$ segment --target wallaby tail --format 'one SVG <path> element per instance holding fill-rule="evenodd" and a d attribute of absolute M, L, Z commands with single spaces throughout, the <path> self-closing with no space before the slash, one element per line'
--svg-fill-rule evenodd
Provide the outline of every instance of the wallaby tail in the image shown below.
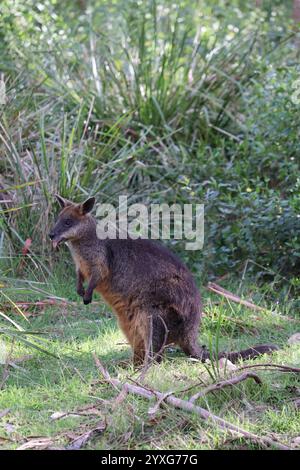
<path fill-rule="evenodd" d="M 232 363 L 236 362 L 241 359 L 252 359 L 257 357 L 263 354 L 270 354 L 280 349 L 278 346 L 273 344 L 260 344 L 262 345 L 257 345 L 244 350 L 239 351 L 235 352 L 223 352 L 219 353 L 217 359 L 226 358 L 232 362 Z M 211 354 L 207 349 L 202 349 L 201 358 L 202 362 L 205 362 L 206 359 L 211 359 Z"/>

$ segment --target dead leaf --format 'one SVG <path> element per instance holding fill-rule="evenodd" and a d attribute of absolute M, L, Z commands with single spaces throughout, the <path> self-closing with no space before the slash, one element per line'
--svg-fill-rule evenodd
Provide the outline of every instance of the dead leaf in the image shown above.
<path fill-rule="evenodd" d="M 10 411 L 10 409 L 5 409 L 1 411 L 0 412 L 0 418 L 1 418 L 7 415 Z"/>
<path fill-rule="evenodd" d="M 66 431 L 68 432 L 64 432 L 64 437 L 68 438 L 71 441 L 75 440 L 77 438 L 77 434 L 72 431 Z"/>
<path fill-rule="evenodd" d="M 79 436 L 72 441 L 66 448 L 68 450 L 78 450 L 82 448 L 89 440 L 97 434 L 102 434 L 106 428 L 106 423 L 102 422 L 100 422 L 97 427 L 90 430 Z"/>
<path fill-rule="evenodd" d="M 15 427 L 14 425 L 10 423 L 6 423 L 4 426 L 4 428 L 7 434 L 13 434 L 11 433 L 15 432 Z"/>
<path fill-rule="evenodd" d="M 219 373 L 221 377 L 224 376 L 224 377 L 237 369 L 237 366 L 231 362 L 231 361 L 226 358 L 222 358 L 218 361 L 219 365 Z"/>
<path fill-rule="evenodd" d="M 54 412 L 50 417 L 51 420 L 56 420 L 69 417 L 78 417 L 82 416 L 80 414 L 64 412 L 61 412 L 57 411 L 59 412 Z"/>
<path fill-rule="evenodd" d="M 300 387 L 294 386 L 295 385 L 291 386 L 287 386 L 286 389 L 288 391 L 291 393 L 293 393 L 299 396 L 300 394 Z"/>
<path fill-rule="evenodd" d="M 26 255 L 29 251 L 32 241 L 29 237 L 25 242 L 22 249 L 22 255 Z"/>
<path fill-rule="evenodd" d="M 52 420 L 64 419 L 70 417 L 74 417 L 91 416 L 89 415 L 98 416 L 102 416 L 102 415 L 101 411 L 96 408 L 91 407 L 83 410 L 80 410 L 72 412 L 63 412 L 57 411 L 59 412 L 54 412 L 50 417 L 51 421 Z"/>
<path fill-rule="evenodd" d="M 226 358 L 221 358 L 219 361 L 219 367 L 223 369 L 227 368 L 229 370 L 236 370 L 237 368 L 238 367 L 231 362 L 231 361 Z"/>
<path fill-rule="evenodd" d="M 294 334 L 289 338 L 287 342 L 289 342 L 287 343 L 291 345 L 293 344 L 300 343 L 300 333 L 296 333 Z"/>
<path fill-rule="evenodd" d="M 52 438 L 49 438 L 41 437 L 39 438 L 31 439 L 16 449 L 19 450 L 39 449 L 41 449 L 40 450 L 49 448 L 54 442 Z"/>
<path fill-rule="evenodd" d="M 292 402 L 293 406 L 294 406 L 299 409 L 300 409 L 300 400 L 298 397 L 296 400 L 295 398 Z"/>
<path fill-rule="evenodd" d="M 300 448 L 300 436 L 293 438 L 291 442 L 291 446 L 294 448 Z"/>

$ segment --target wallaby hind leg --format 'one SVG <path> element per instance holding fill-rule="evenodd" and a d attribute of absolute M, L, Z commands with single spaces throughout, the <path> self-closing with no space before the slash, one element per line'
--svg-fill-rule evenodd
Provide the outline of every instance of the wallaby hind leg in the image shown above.
<path fill-rule="evenodd" d="M 133 347 L 134 349 L 134 362 L 137 364 L 142 362 L 142 355 L 144 362 L 151 361 L 161 362 L 163 356 L 164 348 L 168 342 L 168 328 L 160 313 L 159 314 L 156 310 L 145 312 L 143 326 L 143 340 L 138 341 Z"/>
<path fill-rule="evenodd" d="M 135 365 L 140 365 L 145 362 L 150 361 L 154 359 L 158 362 L 160 362 L 163 353 L 163 349 L 166 338 L 165 328 L 163 328 L 163 324 L 156 315 L 151 314 L 151 312 L 148 312 L 143 315 L 143 318 L 140 317 L 135 330 L 131 343 L 133 348 L 134 354 L 133 360 Z"/>
<path fill-rule="evenodd" d="M 140 338 L 140 339 L 135 338 L 135 341 L 133 345 L 133 361 L 135 366 L 138 366 L 142 364 L 147 361 L 152 361 L 154 358 L 156 362 L 161 362 L 163 355 L 163 351 L 164 343 L 162 339 L 162 341 L 157 337 L 152 339 L 152 341 L 150 337 L 144 339 Z"/>

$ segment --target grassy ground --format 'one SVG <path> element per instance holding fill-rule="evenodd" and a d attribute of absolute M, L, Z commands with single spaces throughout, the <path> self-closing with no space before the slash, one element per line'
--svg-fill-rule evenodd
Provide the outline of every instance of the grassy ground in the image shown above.
<path fill-rule="evenodd" d="M 128 204 L 141 202 L 147 205 L 154 203 L 205 204 L 205 242 L 203 251 L 185 251 L 180 239 L 170 245 L 198 276 L 198 286 L 232 272 L 221 285 L 269 309 L 269 313 L 253 312 L 203 290 L 205 315 L 199 340 L 213 349 L 238 349 L 261 342 L 275 342 L 282 348 L 271 360 L 277 363 L 299 365 L 299 347 L 289 345 L 287 339 L 299 330 L 300 244 L 299 105 L 291 99 L 299 73 L 299 32 L 291 17 L 291 1 L 264 2 L 259 8 L 240 0 L 139 1 L 131 0 L 76 2 L 2 0 L 0 19 L 0 74 L 6 87 L 5 102 L 0 108 L 0 447 L 16 448 L 39 435 L 45 447 L 67 447 L 73 439 L 101 423 L 101 431 L 86 443 L 85 448 L 123 449 L 132 448 L 170 449 L 253 448 L 254 444 L 233 437 L 189 414 L 164 406 L 153 416 L 149 411 L 150 403 L 131 395 L 117 400 L 118 391 L 102 381 L 91 354 L 95 352 L 113 376 L 123 381 L 139 379 L 130 362 L 131 352 L 110 311 L 100 302 L 85 307 L 76 295 L 74 274 L 69 257 L 63 261 L 50 251 L 48 235 L 57 211 L 53 196 L 54 192 L 77 202 L 94 195 L 98 202 L 118 204 L 119 195 L 128 195 Z M 259 435 L 270 435 L 292 446 L 300 432 L 298 378 L 290 373 L 260 372 L 262 387 L 248 381 L 198 400 L 199 405 Z M 144 384 L 162 391 L 173 391 L 177 397 L 189 398 L 200 386 L 219 380 L 219 372 L 190 359 L 173 348 L 161 365 L 150 368 Z M 37 301 L 51 295 L 74 302 L 27 310 L 29 323 L 18 313 L 14 301 Z M 234 276 L 240 277 L 247 259 L 253 260 L 247 275 L 240 291 Z M 75 415 L 53 420 L 52 413 L 77 411 Z M 31 347 L 28 342 L 33 341 L 57 358 Z M 78 408 L 91 407 L 78 417 Z"/>
<path fill-rule="evenodd" d="M 99 425 L 106 428 L 86 443 L 85 448 L 100 449 L 200 449 L 255 448 L 256 444 L 230 435 L 204 422 L 197 416 L 173 409 L 165 405 L 153 415 L 149 412 L 150 402 L 132 395 L 117 400 L 118 392 L 103 381 L 95 365 L 92 354 L 96 353 L 113 377 L 117 377 L 123 381 L 138 380 L 139 372 L 134 370 L 130 362 L 131 352 L 112 314 L 99 298 L 95 298 L 94 303 L 86 307 L 79 301 L 71 305 L 57 305 L 42 309 L 28 310 L 30 325 L 18 317 L 12 316 L 28 330 L 43 332 L 49 341 L 46 349 L 59 357 L 55 358 L 10 340 L 4 343 L 14 365 L 9 367 L 9 375 L 2 387 L 0 398 L 0 411 L 9 409 L 8 413 L 0 419 L 0 448 L 15 448 L 36 437 L 51 438 L 42 443 L 48 447 L 65 447 L 77 437 Z M 291 446 L 300 433 L 299 398 L 299 376 L 289 373 L 259 371 L 263 383 L 262 387 L 249 380 L 198 400 L 197 404 L 228 420 L 260 435 L 270 435 Z M 272 362 L 280 364 L 299 365 L 300 361 L 299 346 L 287 344 L 288 338 L 299 330 L 299 323 L 287 320 L 286 316 L 294 317 L 292 304 L 272 305 L 267 303 L 267 294 L 249 285 L 242 286 L 243 295 L 272 310 L 265 313 L 257 313 L 209 293 L 204 292 L 205 312 L 200 341 L 215 348 L 224 349 L 237 349 L 261 342 L 276 342 L 282 349 L 272 357 Z M 187 398 L 202 387 L 219 379 L 222 372 L 186 357 L 179 350 L 169 349 L 162 365 L 154 365 L 147 373 L 144 384 L 150 387 L 164 392 L 173 391 L 177 397 Z M 46 288 L 57 295 L 77 299 L 70 277 L 63 279 Z M 51 420 L 51 414 L 58 412 L 75 412 L 88 405 L 88 410 L 83 414 Z M 29 354 L 33 357 L 23 362 L 17 362 L 16 358 L 22 358 Z M 228 288 L 237 291 L 236 284 L 226 283 Z M 270 358 L 263 357 L 254 363 L 266 362 Z M 182 391 L 195 384 L 199 384 L 187 392 Z"/>

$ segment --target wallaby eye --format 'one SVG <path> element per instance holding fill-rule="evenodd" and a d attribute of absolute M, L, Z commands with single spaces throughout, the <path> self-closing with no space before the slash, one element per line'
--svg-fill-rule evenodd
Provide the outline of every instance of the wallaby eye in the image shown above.
<path fill-rule="evenodd" d="M 72 221 L 70 219 L 66 219 L 68 220 L 65 220 L 64 224 L 67 226 L 71 226 L 72 225 Z"/>

